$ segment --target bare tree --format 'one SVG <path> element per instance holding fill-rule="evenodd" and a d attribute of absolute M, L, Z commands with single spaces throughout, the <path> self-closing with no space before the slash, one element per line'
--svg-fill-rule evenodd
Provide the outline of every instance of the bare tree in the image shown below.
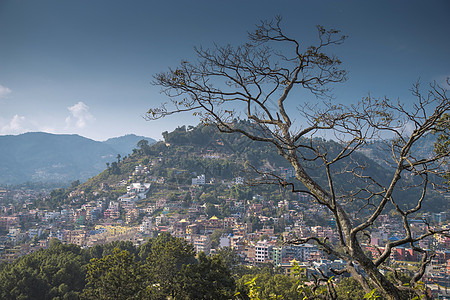
<path fill-rule="evenodd" d="M 433 180 L 442 173 L 442 164 L 449 155 L 449 146 L 443 147 L 431 157 L 424 157 L 414 151 L 415 145 L 430 133 L 437 132 L 448 135 L 449 127 L 443 126 L 446 112 L 450 109 L 450 103 L 445 90 L 432 83 L 427 94 L 423 95 L 418 83 L 412 88 L 418 102 L 411 108 L 385 99 L 364 98 L 356 104 L 349 106 L 333 103 L 330 84 L 346 81 L 346 72 L 340 67 L 341 61 L 336 57 L 326 54 L 325 50 L 343 43 L 346 38 L 336 30 L 328 30 L 318 26 L 318 45 L 305 47 L 297 40 L 286 35 L 280 26 L 281 17 L 273 20 L 261 22 L 254 32 L 249 33 L 249 43 L 237 47 L 227 46 L 210 49 L 199 48 L 195 49 L 198 59 L 194 64 L 183 60 L 177 68 L 155 75 L 155 84 L 161 87 L 171 101 L 148 111 L 147 118 L 152 120 L 181 112 L 191 112 L 196 115 L 206 124 L 214 124 L 221 132 L 242 134 L 252 140 L 271 144 L 293 166 L 298 183 L 288 182 L 271 174 L 264 174 L 265 181 L 275 182 L 296 192 L 308 193 L 335 217 L 340 244 L 334 245 L 328 241 L 312 236 L 299 238 L 290 242 L 297 243 L 316 242 L 323 250 L 340 258 L 347 263 L 343 270 L 332 270 L 337 274 L 350 273 L 368 293 L 375 287 L 385 298 L 400 299 L 401 290 L 417 294 L 416 286 L 431 258 L 428 252 L 418 246 L 416 242 L 435 234 L 445 234 L 445 230 L 428 227 L 427 231 L 418 236 L 413 234 L 408 220 L 420 210 Z M 385 213 L 389 205 L 395 208 L 403 223 L 404 237 L 399 240 L 387 242 L 377 258 L 371 259 L 365 254 L 361 245 L 364 236 L 381 214 Z M 389 135 L 392 171 L 389 179 L 380 180 L 368 174 L 365 167 L 351 162 L 345 170 L 337 166 L 339 162 L 351 160 L 352 156 L 367 143 Z M 420 267 L 408 286 L 389 281 L 379 269 L 384 268 L 393 248 L 407 244 L 423 255 Z M 318 162 L 325 171 L 328 183 L 324 185 L 312 177 L 306 166 L 311 161 Z M 410 199 L 408 206 L 401 205 L 396 194 L 397 189 L 420 188 L 417 199 Z M 341 191 L 335 182 L 337 177 L 350 174 L 359 187 L 349 191 Z M 340 143 L 340 151 L 336 152 L 328 151 L 320 139 L 314 138 L 323 136 L 330 137 Z M 361 203 L 360 211 L 365 210 L 364 218 L 357 217 L 356 211 L 348 211 L 347 202 Z M 313 105 L 301 99 L 306 97 L 302 91 L 310 92 L 317 99 Z M 236 119 L 247 120 L 248 127 L 237 126 Z M 359 272 L 359 265 L 365 272 Z"/>

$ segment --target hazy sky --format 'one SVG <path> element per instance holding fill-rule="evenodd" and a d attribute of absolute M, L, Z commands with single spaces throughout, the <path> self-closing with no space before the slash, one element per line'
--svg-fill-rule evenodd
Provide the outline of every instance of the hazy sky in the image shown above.
<path fill-rule="evenodd" d="M 148 109 L 166 101 L 159 88 L 150 84 L 154 74 L 175 66 L 183 59 L 193 58 L 193 46 L 219 44 L 239 44 L 245 42 L 247 35 L 261 19 L 269 19 L 279 14 L 288 33 L 308 43 L 315 42 L 317 24 L 342 30 L 350 38 L 334 51 L 342 60 L 349 73 L 349 80 L 336 89 L 337 102 L 356 101 L 370 93 L 375 96 L 387 96 L 407 102 L 412 100 L 409 89 L 419 78 L 425 83 L 435 80 L 442 83 L 450 74 L 450 1 L 362 1 L 258 1 L 169 0 L 165 1 L 65 0 L 0 0 L 0 135 L 37 131 L 78 134 L 97 140 L 133 133 L 160 139 L 162 131 L 171 130 L 182 124 L 197 124 L 191 115 L 180 115 L 157 121 L 147 122 L 142 117 Z"/>

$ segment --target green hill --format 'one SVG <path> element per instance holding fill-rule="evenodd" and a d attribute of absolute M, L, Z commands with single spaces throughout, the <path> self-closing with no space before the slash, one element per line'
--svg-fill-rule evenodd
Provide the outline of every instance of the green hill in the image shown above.
<path fill-rule="evenodd" d="M 125 186 L 132 182 L 152 182 L 153 191 L 165 197 L 173 194 L 182 198 L 186 196 L 191 186 L 192 178 L 204 173 L 207 182 L 213 180 L 215 184 L 204 187 L 200 194 L 219 196 L 234 196 L 237 191 L 230 188 L 235 182 L 236 177 L 251 179 L 261 178 L 261 174 L 256 174 L 254 170 L 275 175 L 295 185 L 297 189 L 302 189 L 302 184 L 293 178 L 292 168 L 277 152 L 275 148 L 263 143 L 249 140 L 236 134 L 226 134 L 218 132 L 214 127 L 188 127 L 182 126 L 171 132 L 163 132 L 164 140 L 151 145 L 147 142 L 139 142 L 133 153 L 113 162 L 97 176 L 91 178 L 76 188 L 79 193 L 83 192 L 88 195 L 107 196 L 111 199 L 125 192 Z M 364 179 L 356 179 L 352 174 L 343 171 L 359 166 L 364 166 L 365 172 L 383 184 L 387 184 L 389 170 L 361 153 L 354 153 L 351 158 L 342 161 L 333 166 L 332 171 L 337 195 L 345 196 L 350 192 L 372 185 Z M 276 185 L 240 187 L 243 196 L 251 199 L 253 195 L 265 191 L 268 198 L 281 197 L 291 197 L 286 189 L 281 195 Z M 306 168 L 312 177 L 323 186 L 327 187 L 327 176 L 320 160 L 305 161 Z M 331 157 L 337 154 L 342 148 L 337 142 L 320 139 L 303 142 L 318 145 L 327 150 L 327 155 Z M 403 205 L 409 205 L 411 199 L 415 199 L 418 192 L 412 188 L 404 191 L 400 191 L 395 195 Z M 444 199 L 438 195 L 430 192 L 429 197 L 433 200 L 423 203 L 427 210 L 442 206 Z M 361 206 L 361 200 L 345 197 L 342 201 L 356 207 Z M 140 165 L 146 172 L 136 174 L 135 169 Z M 55 206 L 64 202 L 59 194 L 59 201 L 53 201 Z M 303 152 L 306 157 L 312 157 L 312 153 Z M 90 196 L 85 199 L 94 199 Z"/>
<path fill-rule="evenodd" d="M 125 155 L 132 152 L 138 140 L 147 139 L 151 144 L 154 140 L 133 135 L 110 139 L 104 142 L 95 141 L 78 135 L 61 135 L 37 132 L 18 135 L 10 135 L 0 136 L 0 184 L 20 184 L 26 182 L 34 182 L 67 184 L 75 180 L 83 181 L 95 175 L 104 170 L 106 163 L 116 159 L 117 154 Z"/>

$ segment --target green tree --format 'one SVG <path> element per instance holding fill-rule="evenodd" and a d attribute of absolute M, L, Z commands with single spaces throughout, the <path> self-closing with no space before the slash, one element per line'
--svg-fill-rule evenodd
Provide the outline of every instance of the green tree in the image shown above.
<path fill-rule="evenodd" d="M 217 250 L 215 255 L 219 257 L 223 262 L 227 269 L 231 271 L 233 275 L 238 275 L 240 267 L 245 267 L 240 264 L 240 259 L 238 254 L 237 253 L 236 249 L 229 247 L 224 247 Z"/>
<path fill-rule="evenodd" d="M 218 256 L 208 257 L 201 251 L 198 256 L 198 263 L 186 265 L 182 268 L 180 281 L 181 293 L 182 294 L 180 298 L 189 299 L 208 299 L 212 300 L 217 299 L 229 299 L 233 296 L 235 288 L 234 280 L 229 270 L 224 264 L 222 259 Z"/>
<path fill-rule="evenodd" d="M 138 248 L 138 256 L 141 261 L 141 262 L 145 263 L 147 259 L 151 253 L 152 249 L 153 239 L 149 239 L 149 240 Z"/>
<path fill-rule="evenodd" d="M 365 295 L 364 291 L 362 290 L 361 286 L 355 279 L 351 278 L 344 278 L 340 280 L 340 282 L 336 285 L 335 289 L 338 297 L 338 299 L 347 300 L 356 300 L 363 299 Z"/>
<path fill-rule="evenodd" d="M 87 263 L 87 253 L 79 247 L 75 245 L 64 245 L 54 238 L 51 243 L 49 248 L 45 250 L 40 250 L 20 258 L 16 260 L 12 263 L 4 266 L 0 273 L 0 299 L 77 299 L 85 284 L 85 266 Z"/>
<path fill-rule="evenodd" d="M 86 278 L 87 283 L 82 296 L 87 299 L 141 299 L 143 291 L 145 291 L 144 278 L 141 264 L 135 260 L 134 256 L 127 251 L 115 248 L 112 253 L 100 258 L 94 258 L 89 262 Z"/>
<path fill-rule="evenodd" d="M 219 210 L 215 205 L 211 203 L 207 203 L 206 205 L 205 212 L 207 214 L 208 218 L 210 218 L 214 216 L 218 216 L 220 214 Z"/>
<path fill-rule="evenodd" d="M 191 263 L 195 263 L 194 251 L 193 246 L 183 239 L 173 237 L 169 234 L 163 233 L 158 236 L 152 243 L 150 254 L 147 258 L 147 263 L 145 267 L 147 276 L 152 277 L 152 284 L 150 290 L 151 296 L 157 299 L 171 297 L 174 299 L 182 292 L 180 282 L 181 274 L 181 270 L 183 266 Z"/>
<path fill-rule="evenodd" d="M 211 235 L 210 237 L 211 241 L 211 248 L 218 248 L 220 241 L 221 236 L 224 235 L 225 231 L 221 229 L 216 229 Z M 207 212 L 208 216 L 210 215 Z"/>
<path fill-rule="evenodd" d="M 72 189 L 80 185 L 80 180 L 76 180 L 72 182 L 71 183 L 71 187 Z"/>
<path fill-rule="evenodd" d="M 113 254 L 116 248 L 120 250 L 124 250 L 128 251 L 131 255 L 137 255 L 139 251 L 133 244 L 132 242 L 128 241 L 113 241 L 113 242 L 106 244 L 99 245 L 95 245 L 87 249 L 88 252 L 91 258 L 96 258 L 98 259 L 103 257 L 109 255 Z"/>
<path fill-rule="evenodd" d="M 297 289 L 296 281 L 294 278 L 280 274 L 271 274 L 267 272 L 263 272 L 256 275 L 248 274 L 241 277 L 238 282 L 238 289 L 243 298 L 248 299 L 272 300 L 279 299 L 291 300 L 300 299 Z"/>
<path fill-rule="evenodd" d="M 141 140 L 137 143 L 137 145 L 140 149 L 140 150 L 144 151 L 145 154 L 145 149 L 150 146 L 149 145 L 149 144 L 147 140 L 143 139 Z"/>
<path fill-rule="evenodd" d="M 111 165 L 111 169 L 110 169 L 112 174 L 119 175 L 121 174 L 121 171 L 119 167 L 117 162 L 112 162 Z"/>

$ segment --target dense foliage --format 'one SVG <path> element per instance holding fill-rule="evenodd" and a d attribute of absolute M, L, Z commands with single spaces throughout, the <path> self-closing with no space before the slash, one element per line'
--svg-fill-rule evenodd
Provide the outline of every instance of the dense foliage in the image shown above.
<path fill-rule="evenodd" d="M 195 256 L 193 247 L 184 240 L 162 233 L 156 239 L 151 239 L 141 246 L 135 247 L 129 242 L 118 241 L 85 249 L 72 244 L 62 244 L 56 239 L 52 240 L 48 249 L 43 249 L 22 257 L 12 263 L 0 265 L 0 299 L 168 299 L 259 299 L 302 299 L 300 276 L 286 276 L 283 271 L 270 268 L 248 267 L 239 264 L 239 258 L 234 250 L 227 248 L 220 249 L 215 255 L 208 257 L 202 252 Z M 363 294 L 358 284 L 352 278 L 334 282 L 339 299 L 362 299 Z"/>
<path fill-rule="evenodd" d="M 82 249 L 75 245 L 62 244 L 57 240 L 53 240 L 49 248 L 45 250 L 40 250 L 20 258 L 10 264 L 1 264 L 0 275 L 0 299 L 157 299 L 165 299 L 170 296 L 174 299 L 229 299 L 234 293 L 234 279 L 230 271 L 226 266 L 221 256 L 207 257 L 202 253 L 196 258 L 192 245 L 181 239 L 175 238 L 167 234 L 160 234 L 157 239 L 152 239 L 136 249 L 130 242 L 116 242 L 105 245 L 100 245 L 87 249 Z"/>
<path fill-rule="evenodd" d="M 18 259 L 10 264 L 4 265 L 0 272 L 0 299 L 77 299 L 86 284 L 85 277 L 86 271 L 86 267 L 89 261 L 89 256 L 86 251 L 75 245 L 63 245 L 57 240 L 52 240 L 50 247 L 45 250 L 40 250 Z"/>

